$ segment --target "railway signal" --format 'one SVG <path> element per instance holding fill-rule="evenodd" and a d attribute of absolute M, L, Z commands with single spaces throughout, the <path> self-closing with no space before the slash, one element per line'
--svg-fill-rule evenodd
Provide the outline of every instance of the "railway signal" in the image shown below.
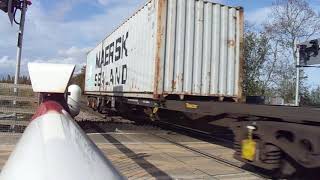
<path fill-rule="evenodd" d="M 7 13 L 8 9 L 8 0 L 1 0 L 0 3 L 0 9 L 6 13 Z"/>
<path fill-rule="evenodd" d="M 8 14 L 9 20 L 12 26 L 13 22 L 14 22 L 19 25 L 17 48 L 16 63 L 16 67 L 14 83 L 16 86 L 18 83 L 20 71 L 20 67 L 22 50 L 22 46 L 24 29 L 25 16 L 28 5 L 29 6 L 32 4 L 30 0 L 0 0 L 0 9 L 4 12 Z M 17 22 L 15 17 L 17 10 L 21 10 L 21 15 L 20 20 L 21 21 Z M 15 86 L 14 91 L 15 95 L 17 95 L 18 90 Z M 13 105 L 15 106 L 17 101 L 13 101 Z"/>
<path fill-rule="evenodd" d="M 12 25 L 14 22 L 19 25 L 18 38 L 17 47 L 17 51 L 16 60 L 17 58 L 16 65 L 16 69 L 14 83 L 17 86 L 20 72 L 20 65 L 21 59 L 22 47 L 24 28 L 25 16 L 27 8 L 27 7 L 31 5 L 33 3 L 29 0 L 0 0 L 0 9 L 6 13 L 8 14 L 9 20 Z M 15 17 L 17 10 L 21 10 L 21 15 L 20 20 L 21 21 L 17 22 Z M 17 94 L 17 88 L 14 88 L 14 93 Z M 16 102 L 16 101 L 12 102 L 15 106 Z"/>
<path fill-rule="evenodd" d="M 13 0 L 1 0 L 0 3 L 0 9 L 6 13 L 8 14 L 9 19 L 12 25 L 13 21 L 14 16 L 13 18 L 13 16 L 15 8 L 14 9 L 14 4 Z"/>
<path fill-rule="evenodd" d="M 307 66 L 319 65 L 320 63 L 320 48 L 319 43 L 320 45 L 320 39 L 316 39 L 302 43 L 298 45 L 299 51 L 299 60 L 300 66 Z"/>
<path fill-rule="evenodd" d="M 320 39 L 314 39 L 309 41 L 308 41 L 298 44 L 296 44 L 296 84 L 295 101 L 295 105 L 298 106 L 299 106 L 299 94 L 300 74 L 300 70 L 301 68 L 310 67 L 319 67 L 320 63 Z"/>
<path fill-rule="evenodd" d="M 23 4 L 26 3 L 27 5 L 31 5 L 32 4 L 31 1 L 23 0 L 0 0 L 0 9 L 4 12 L 8 14 L 9 20 L 12 25 L 15 18 L 15 14 L 18 9 L 21 9 L 19 10 L 23 11 Z M 19 24 L 18 22 L 17 24 Z"/>
<path fill-rule="evenodd" d="M 6 13 L 8 13 L 9 10 L 13 8 L 9 7 L 12 6 L 12 0 L 0 0 L 0 9 Z"/>

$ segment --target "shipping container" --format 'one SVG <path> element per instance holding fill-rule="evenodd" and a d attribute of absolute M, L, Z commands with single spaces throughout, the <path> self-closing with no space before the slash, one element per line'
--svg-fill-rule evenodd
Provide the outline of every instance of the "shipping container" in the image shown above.
<path fill-rule="evenodd" d="M 243 10 L 239 7 L 232 7 L 201 0 L 150 0 L 87 54 L 87 63 L 85 85 L 86 94 L 119 96 L 156 99 L 170 95 L 191 96 L 208 96 L 241 98 L 241 84 L 243 57 Z"/>

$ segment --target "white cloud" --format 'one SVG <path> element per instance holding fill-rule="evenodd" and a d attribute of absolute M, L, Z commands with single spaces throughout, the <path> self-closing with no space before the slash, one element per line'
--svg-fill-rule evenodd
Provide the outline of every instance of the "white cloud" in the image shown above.
<path fill-rule="evenodd" d="M 257 9 L 253 11 L 248 11 L 250 12 L 245 13 L 245 19 L 249 22 L 253 24 L 255 24 L 259 25 L 267 21 L 272 10 L 272 6 L 268 6 L 270 7 L 265 7 Z"/>
<path fill-rule="evenodd" d="M 91 48 L 79 48 L 72 46 L 71 48 L 64 50 L 60 50 L 59 49 L 58 54 L 64 56 L 81 57 L 87 53 Z"/>
<path fill-rule="evenodd" d="M 103 3 L 106 5 L 103 9 L 102 13 L 98 14 L 89 14 L 85 19 L 73 19 L 66 21 L 60 17 L 67 16 L 70 9 L 78 2 L 89 2 L 86 0 L 75 0 L 59 1 L 52 9 L 46 10 L 42 4 L 47 0 L 33 0 L 33 4 L 29 8 L 27 12 L 22 60 L 21 68 L 23 73 L 27 72 L 27 62 L 44 62 L 67 63 L 74 63 L 80 66 L 85 65 L 86 52 L 92 48 L 97 44 L 126 18 L 134 12 L 144 0 L 98 0 L 91 3 Z M 11 62 L 9 63 L 0 63 L 0 74 L 13 73 L 15 68 L 15 62 L 17 31 L 17 25 L 11 27 L 7 16 L 3 13 L 0 14 L 0 57 L 2 61 Z M 108 3 L 117 3 L 117 6 L 108 7 Z M 57 16 L 54 16 L 52 12 L 56 12 Z"/>
<path fill-rule="evenodd" d="M 83 48 L 71 47 L 71 48 L 64 50 L 59 50 L 58 52 L 58 56 L 54 57 L 47 58 L 43 58 L 39 57 L 30 59 L 28 58 L 22 58 L 21 63 L 21 74 L 25 75 L 28 74 L 27 69 L 27 64 L 28 62 L 47 63 L 56 63 L 75 64 L 76 66 L 76 72 L 80 70 L 86 63 L 86 54 L 90 48 Z M 9 74 L 14 74 L 15 70 L 16 63 L 16 59 L 12 58 L 10 58 L 7 56 L 2 56 L 4 57 L 0 57 L 0 76 L 3 76 Z"/>
<path fill-rule="evenodd" d="M 110 1 L 111 0 L 98 0 L 99 3 L 103 5 L 107 5 Z"/>
<path fill-rule="evenodd" d="M 62 58 L 64 62 L 67 62 L 72 64 L 76 64 L 77 66 L 77 70 L 84 66 L 86 63 L 86 55 L 89 50 L 91 50 L 91 48 L 83 48 L 71 47 L 71 48 L 64 50 L 59 50 L 58 53 Z"/>
<path fill-rule="evenodd" d="M 14 75 L 15 71 L 16 64 L 16 60 L 15 58 L 11 58 L 7 56 L 3 56 L 1 57 L 0 58 L 0 77 L 8 74 Z M 26 61 L 21 61 L 21 66 L 26 66 Z M 21 74 L 26 74 L 26 69 L 21 69 Z"/>
<path fill-rule="evenodd" d="M 7 56 L 4 56 L 0 58 L 0 65 L 1 63 L 2 67 L 6 67 L 4 68 L 9 67 L 10 67 L 14 65 L 15 61 L 14 61 Z"/>
<path fill-rule="evenodd" d="M 226 0 L 208 0 L 215 3 L 226 4 Z"/>

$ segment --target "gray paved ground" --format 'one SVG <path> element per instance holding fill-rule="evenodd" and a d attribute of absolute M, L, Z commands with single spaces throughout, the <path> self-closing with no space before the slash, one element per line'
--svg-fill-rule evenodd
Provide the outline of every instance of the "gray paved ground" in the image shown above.
<path fill-rule="evenodd" d="M 189 137 L 177 134 L 168 134 L 164 131 L 156 130 L 149 131 L 133 130 L 122 131 L 121 129 L 116 132 L 112 132 L 100 134 L 96 133 L 89 134 L 90 137 L 113 163 L 122 174 L 129 179 L 241 179 L 245 180 L 250 179 L 260 179 L 260 178 L 243 170 L 238 169 L 195 153 L 182 147 L 180 147 L 158 137 L 159 136 L 174 139 L 178 139 L 180 143 L 192 148 L 196 148 L 207 153 L 212 153 L 219 156 L 239 164 L 242 164 L 232 158 L 233 150 L 222 146 L 200 141 Z M 0 169 L 4 165 L 10 153 L 13 149 L 20 135 L 18 134 L 0 134 Z M 156 134 L 157 136 L 151 135 Z"/>

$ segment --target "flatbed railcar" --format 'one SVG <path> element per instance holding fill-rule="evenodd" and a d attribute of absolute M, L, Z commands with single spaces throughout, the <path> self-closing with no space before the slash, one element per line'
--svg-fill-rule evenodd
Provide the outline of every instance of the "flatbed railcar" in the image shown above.
<path fill-rule="evenodd" d="M 228 127 L 234 131 L 235 139 L 236 158 L 247 163 L 269 170 L 280 170 L 282 174 L 289 175 L 293 173 L 298 169 L 309 169 L 320 168 L 320 119 L 320 109 L 310 108 L 275 106 L 245 104 L 242 92 L 243 39 L 243 9 L 239 7 L 232 7 L 201 0 L 150 0 L 87 54 L 87 60 L 85 84 L 85 92 L 88 97 L 88 106 L 102 113 L 112 110 L 116 110 L 124 114 L 136 115 L 132 110 L 145 113 L 152 119 L 156 119 L 159 112 L 163 110 L 177 111 L 182 113 L 218 116 L 236 120 Z"/>

